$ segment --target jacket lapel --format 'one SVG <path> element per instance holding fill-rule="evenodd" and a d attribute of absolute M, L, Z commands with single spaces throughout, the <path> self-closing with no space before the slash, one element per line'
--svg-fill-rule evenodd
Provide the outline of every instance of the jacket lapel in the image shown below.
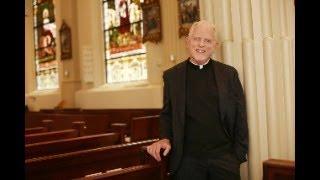
<path fill-rule="evenodd" d="M 219 65 L 214 59 L 212 65 L 214 69 L 214 72 L 215 76 L 218 92 L 219 102 L 220 118 L 223 122 L 225 114 L 225 107 L 226 107 L 224 103 L 225 102 L 224 97 L 226 92 L 226 80 L 223 73 L 221 68 L 219 68 Z"/>
<path fill-rule="evenodd" d="M 186 96 L 186 70 L 187 60 L 179 66 L 179 67 L 177 71 L 177 75 L 174 77 L 178 78 L 176 79 L 177 85 L 178 89 L 177 87 L 178 92 L 176 93 L 177 97 L 177 101 L 179 106 L 179 115 L 178 113 L 179 118 L 177 118 L 181 120 L 182 127 L 184 126 L 185 120 Z"/>

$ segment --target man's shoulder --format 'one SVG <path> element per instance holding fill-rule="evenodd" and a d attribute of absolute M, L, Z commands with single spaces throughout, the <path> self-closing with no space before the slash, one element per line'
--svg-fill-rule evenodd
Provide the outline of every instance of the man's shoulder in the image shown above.
<path fill-rule="evenodd" d="M 184 67 L 182 66 L 186 66 L 185 65 L 187 61 L 188 60 L 185 60 L 183 61 L 164 71 L 164 75 L 168 75 L 171 74 L 177 70 Z"/>
<path fill-rule="evenodd" d="M 214 63 L 216 67 L 222 70 L 229 72 L 231 71 L 232 72 L 237 72 L 237 71 L 233 66 L 225 64 L 225 63 L 215 60 L 213 60 Z"/>
<path fill-rule="evenodd" d="M 211 60 L 214 62 L 215 67 L 223 71 L 236 73 L 237 71 L 233 66 L 225 64 L 225 63 L 218 61 L 214 59 Z M 182 68 L 186 67 L 186 64 L 188 59 L 186 60 L 185 60 L 164 71 L 164 75 L 169 76 L 179 69 Z"/>

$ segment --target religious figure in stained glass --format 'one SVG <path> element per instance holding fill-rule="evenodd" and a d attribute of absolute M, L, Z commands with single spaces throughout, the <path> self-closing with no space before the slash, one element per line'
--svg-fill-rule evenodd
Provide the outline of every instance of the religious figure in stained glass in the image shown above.
<path fill-rule="evenodd" d="M 58 76 L 58 72 L 57 70 L 58 66 L 56 58 L 56 29 L 53 0 L 33 0 L 34 20 L 35 55 L 36 77 L 37 89 L 39 90 L 50 89 L 54 89 L 59 87 Z"/>
<path fill-rule="evenodd" d="M 142 61 L 146 61 L 146 50 L 144 45 L 142 41 L 143 31 L 143 18 L 141 4 L 142 0 L 104 0 L 103 4 L 105 44 L 105 61 L 107 73 L 107 83 L 126 82 L 136 80 L 141 80 L 148 78 L 141 73 L 137 73 L 143 71 L 140 66 L 135 66 L 129 65 L 131 61 L 132 63 L 135 59 L 139 65 Z"/>
<path fill-rule="evenodd" d="M 35 34 L 37 35 L 36 39 L 38 40 L 36 48 L 37 55 L 35 56 L 41 61 L 45 61 L 53 59 L 55 59 L 56 52 L 55 47 L 56 30 L 56 26 L 54 22 L 53 6 L 54 5 L 49 3 L 53 0 L 49 0 L 45 1 L 41 1 L 41 4 L 37 4 L 34 8 L 35 8 L 36 22 L 36 27 L 35 31 L 37 31 Z"/>
<path fill-rule="evenodd" d="M 130 25 L 129 16 L 129 12 L 128 7 L 127 0 L 121 0 L 119 3 L 119 10 L 120 22 L 120 26 L 119 31 L 121 34 L 125 34 L 129 32 L 130 30 L 130 28 L 129 23 Z"/>
<path fill-rule="evenodd" d="M 108 59 L 117 57 L 121 57 L 123 52 L 130 53 L 131 50 L 133 54 L 134 53 L 140 53 L 145 51 L 142 42 L 142 12 L 140 4 L 140 1 L 126 0 L 109 0 L 104 2 L 104 9 L 105 35 L 110 38 L 105 38 L 107 42 L 106 43 L 106 58 Z"/>

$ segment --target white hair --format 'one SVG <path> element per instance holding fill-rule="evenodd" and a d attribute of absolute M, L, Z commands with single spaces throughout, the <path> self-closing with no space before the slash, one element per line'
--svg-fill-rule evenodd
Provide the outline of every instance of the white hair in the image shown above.
<path fill-rule="evenodd" d="M 198 21 L 192 24 L 192 26 L 191 26 L 189 31 L 188 36 L 191 36 L 196 28 L 200 25 L 204 25 L 208 27 L 212 30 L 213 34 L 212 34 L 215 39 L 217 39 L 216 33 L 216 29 L 214 24 L 206 20 L 201 20 L 199 21 Z"/>

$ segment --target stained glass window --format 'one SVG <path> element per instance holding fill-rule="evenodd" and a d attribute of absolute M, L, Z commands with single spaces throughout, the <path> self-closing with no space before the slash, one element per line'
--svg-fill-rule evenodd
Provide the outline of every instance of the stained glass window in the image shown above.
<path fill-rule="evenodd" d="M 58 73 L 58 64 L 56 58 L 56 28 L 55 19 L 54 4 L 53 0 L 33 0 L 34 34 L 35 50 L 36 82 L 37 90 L 54 89 L 59 88 Z"/>
<path fill-rule="evenodd" d="M 146 48 L 142 42 L 143 28 L 143 21 L 141 4 L 144 0 L 103 0 L 104 29 L 105 55 L 105 62 L 107 79 L 107 83 L 125 82 L 141 80 L 147 79 L 146 52 Z"/>

